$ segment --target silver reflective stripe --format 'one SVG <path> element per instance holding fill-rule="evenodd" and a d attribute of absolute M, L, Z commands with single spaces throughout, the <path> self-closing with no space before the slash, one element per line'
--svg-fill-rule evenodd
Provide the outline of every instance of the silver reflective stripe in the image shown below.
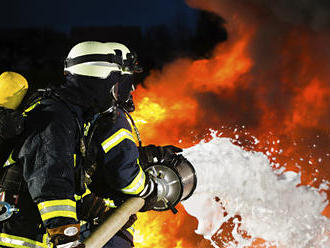
<path fill-rule="evenodd" d="M 106 199 L 102 199 L 105 201 L 105 205 L 108 207 L 112 208 L 116 208 L 117 207 L 114 202 L 114 201 L 108 198 Z"/>
<path fill-rule="evenodd" d="M 76 202 L 72 200 L 68 199 L 63 199 L 65 200 L 55 200 L 45 201 L 38 204 L 38 208 L 41 215 L 42 220 L 44 221 L 51 218 L 60 217 L 65 217 L 77 219 L 76 210 Z"/>
<path fill-rule="evenodd" d="M 127 187 L 123 189 L 121 189 L 122 192 L 126 194 L 139 194 L 143 189 L 145 181 L 145 174 L 142 170 L 142 174 L 141 177 L 137 183 L 136 181 L 136 186 L 135 184 L 133 188 L 131 188 Z M 131 183 L 130 187 L 132 185 Z"/>
<path fill-rule="evenodd" d="M 21 248 L 44 248 L 49 247 L 46 245 L 42 246 L 36 245 L 38 244 L 33 244 L 32 242 L 36 242 L 31 240 L 31 244 L 30 242 L 29 242 L 21 240 L 11 238 L 7 237 L 0 237 L 0 244 L 3 245 L 10 247 Z"/>
<path fill-rule="evenodd" d="M 127 129 L 122 128 L 110 137 L 103 142 L 102 143 L 103 151 L 104 149 L 105 153 L 109 152 L 112 148 L 119 144 L 119 143 L 125 139 L 128 139 L 135 143 L 134 138 L 130 131 L 126 130 Z"/>
<path fill-rule="evenodd" d="M 68 243 L 60 245 L 57 245 L 56 248 L 72 248 L 77 246 L 82 243 L 78 240 Z"/>
<path fill-rule="evenodd" d="M 41 215 L 52 212 L 59 211 L 67 211 L 76 212 L 76 208 L 73 206 L 65 205 L 62 205 L 58 206 L 52 206 L 46 207 L 44 208 L 39 210 L 39 211 Z"/>
<path fill-rule="evenodd" d="M 10 155 L 9 156 L 9 157 L 5 163 L 3 167 L 9 166 L 16 163 L 13 159 L 12 157 L 13 153 L 12 151 Z"/>
<path fill-rule="evenodd" d="M 8 159 L 5 163 L 6 167 L 7 166 L 11 165 L 11 163 Z"/>

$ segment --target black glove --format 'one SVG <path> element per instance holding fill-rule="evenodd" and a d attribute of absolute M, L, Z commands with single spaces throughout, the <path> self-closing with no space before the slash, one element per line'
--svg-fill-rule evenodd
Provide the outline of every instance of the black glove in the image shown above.
<path fill-rule="evenodd" d="M 156 203 L 157 203 L 158 197 L 158 193 L 157 184 L 150 174 L 149 173 L 145 173 L 146 175 L 146 183 L 147 181 L 145 188 L 146 190 L 143 191 L 143 195 L 139 196 L 141 197 L 145 200 L 145 204 L 144 205 L 140 210 L 140 212 L 145 212 L 151 210 L 153 210 Z"/>
<path fill-rule="evenodd" d="M 148 167 L 150 165 L 157 163 L 161 164 L 165 162 L 166 163 L 172 163 L 174 159 L 175 160 L 177 156 L 176 153 L 182 152 L 182 149 L 178 147 L 172 145 L 162 146 L 149 145 L 147 146 L 137 148 L 139 149 L 139 159 L 140 165 L 144 168 Z"/>
<path fill-rule="evenodd" d="M 97 196 L 93 193 L 86 195 L 81 201 L 81 202 L 77 204 L 77 211 L 78 219 L 80 220 L 84 220 L 90 222 L 94 222 L 97 218 L 97 222 L 101 222 L 103 221 L 105 217 L 105 213 L 106 213 L 108 209 L 103 199 L 102 198 Z"/>
<path fill-rule="evenodd" d="M 130 227 L 135 223 L 137 219 L 137 215 L 135 214 L 134 214 L 130 216 L 128 221 L 126 223 L 122 228 L 122 229 L 126 229 Z"/>
<path fill-rule="evenodd" d="M 80 235 L 80 224 L 68 224 L 70 225 L 66 225 L 60 226 L 55 228 L 47 229 L 48 235 L 49 233 L 50 240 L 54 245 L 57 248 L 85 248 L 84 244 L 80 243 L 79 239 Z"/>

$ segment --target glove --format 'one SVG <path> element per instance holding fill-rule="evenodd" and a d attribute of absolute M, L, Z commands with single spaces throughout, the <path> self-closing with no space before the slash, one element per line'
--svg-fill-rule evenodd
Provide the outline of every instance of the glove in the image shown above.
<path fill-rule="evenodd" d="M 140 210 L 139 212 L 145 212 L 151 210 L 153 210 L 154 207 L 157 202 L 158 198 L 158 193 L 157 184 L 150 174 L 148 173 L 146 173 L 146 181 L 147 183 L 145 187 L 146 190 L 143 191 L 143 195 L 139 196 L 141 197 L 145 200 L 145 204 L 144 205 Z"/>
<path fill-rule="evenodd" d="M 70 224 L 68 225 L 60 226 L 55 228 L 47 229 L 48 235 L 49 233 L 50 240 L 54 245 L 57 248 L 85 248 L 84 244 L 80 243 L 79 239 L 80 235 L 80 224 Z"/>
<path fill-rule="evenodd" d="M 134 214 L 130 216 L 128 221 L 126 223 L 122 228 L 122 229 L 126 229 L 130 227 L 135 223 L 137 219 L 137 215 L 135 214 Z"/>
<path fill-rule="evenodd" d="M 89 193 L 91 194 L 86 195 L 77 206 L 78 210 L 77 211 L 77 215 L 79 220 L 84 220 L 89 222 L 93 222 L 97 220 L 97 222 L 101 222 L 105 219 L 105 214 L 109 209 L 102 198 L 97 196 L 93 193 Z"/>
<path fill-rule="evenodd" d="M 182 152 L 182 149 L 178 147 L 171 145 L 165 146 L 161 146 L 150 145 L 146 146 L 137 148 L 139 149 L 139 161 L 142 168 L 145 168 L 152 164 L 159 163 L 161 164 L 165 162 L 166 163 L 171 163 L 175 160 L 176 156 L 176 153 Z"/>

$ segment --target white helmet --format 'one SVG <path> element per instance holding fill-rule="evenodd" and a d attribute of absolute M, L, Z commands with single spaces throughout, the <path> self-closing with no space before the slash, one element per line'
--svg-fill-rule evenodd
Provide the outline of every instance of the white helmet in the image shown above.
<path fill-rule="evenodd" d="M 121 66 L 122 72 L 122 74 L 132 74 L 135 72 L 136 68 L 132 68 L 132 66 L 137 66 L 136 61 L 136 55 L 130 52 L 130 50 L 124 45 L 120 43 L 113 42 L 109 42 L 105 44 L 111 49 L 117 52 L 117 54 L 121 54 L 123 61 L 122 68 Z"/>
<path fill-rule="evenodd" d="M 73 75 L 77 75 L 95 77 L 103 79 L 108 78 L 112 72 L 119 72 L 122 74 L 131 74 L 139 69 L 136 65 L 136 56 L 130 52 L 130 50 L 124 45 L 119 43 L 109 42 L 105 43 L 94 41 L 88 41 L 79 43 L 72 48 L 69 53 L 65 61 L 64 71 Z"/>

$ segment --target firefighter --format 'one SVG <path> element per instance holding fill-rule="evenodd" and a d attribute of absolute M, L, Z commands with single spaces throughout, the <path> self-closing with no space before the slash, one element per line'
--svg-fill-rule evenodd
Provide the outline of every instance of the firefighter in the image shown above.
<path fill-rule="evenodd" d="M 134 122 L 129 113 L 135 109 L 131 93 L 134 89 L 134 75 L 142 70 L 137 64 L 135 55 L 131 54 L 128 48 L 121 44 L 116 43 L 112 43 L 111 46 L 121 50 L 124 59 L 128 59 L 130 55 L 132 60 L 131 66 L 123 68 L 123 80 L 115 84 L 111 92 L 114 102 L 114 106 L 105 113 L 99 116 L 93 124 L 89 131 L 88 141 L 88 153 L 89 164 L 86 169 L 89 174 L 91 181 L 89 187 L 92 192 L 105 199 L 109 207 L 114 208 L 118 207 L 129 197 L 136 196 L 145 198 L 146 203 L 142 210 L 145 211 L 151 210 L 157 199 L 157 186 L 153 179 L 148 174 L 144 172 L 143 168 L 156 159 L 160 161 L 165 158 L 165 154 L 170 154 L 181 151 L 181 149 L 169 146 L 164 149 L 151 145 L 143 147 L 137 147 L 138 140 L 140 141 L 138 132 L 135 126 Z M 108 248 L 129 248 L 134 246 L 133 242 L 134 228 L 132 225 L 136 219 L 136 215 L 132 215 L 128 223 L 103 247 Z M 85 226 L 87 229 L 86 236 L 88 236 L 88 230 L 94 231 L 95 226 L 92 222 Z"/>
<path fill-rule="evenodd" d="M 15 143 L 15 137 L 21 133 L 24 125 L 24 121 L 22 116 L 19 110 L 17 110 L 21 104 L 27 92 L 28 88 L 28 83 L 26 79 L 20 74 L 15 72 L 8 71 L 4 72 L 0 75 L 0 152 L 0 165 L 3 165 L 6 161 L 10 153 L 12 148 Z"/>
<path fill-rule="evenodd" d="M 69 247 L 84 248 L 79 240 L 80 232 L 79 220 L 102 219 L 107 210 L 103 199 L 90 192 L 86 187 L 84 164 L 86 157 L 87 144 L 84 129 L 84 124 L 88 123 L 98 114 L 106 112 L 114 106 L 114 100 L 110 93 L 115 92 L 114 85 L 126 79 L 123 68 L 129 68 L 133 61 L 133 55 L 123 56 L 125 52 L 109 43 L 91 41 L 79 43 L 71 49 L 65 62 L 65 82 L 61 87 L 42 91 L 30 101 L 29 105 L 23 113 L 24 119 L 24 130 L 5 164 L 6 173 L 1 180 L 1 189 L 3 209 L 7 211 L 4 215 L 0 236 L 0 247 L 29 247 L 36 248 L 53 246 L 60 248 Z M 127 185 L 123 185 L 123 190 L 141 193 L 141 197 L 154 195 L 155 189 L 153 182 L 147 179 L 143 171 L 136 165 L 134 172 L 130 174 L 135 179 Z M 113 144 L 104 139 L 103 148 L 105 152 L 112 148 Z M 138 189 L 130 187 L 137 179 L 139 183 Z"/>

